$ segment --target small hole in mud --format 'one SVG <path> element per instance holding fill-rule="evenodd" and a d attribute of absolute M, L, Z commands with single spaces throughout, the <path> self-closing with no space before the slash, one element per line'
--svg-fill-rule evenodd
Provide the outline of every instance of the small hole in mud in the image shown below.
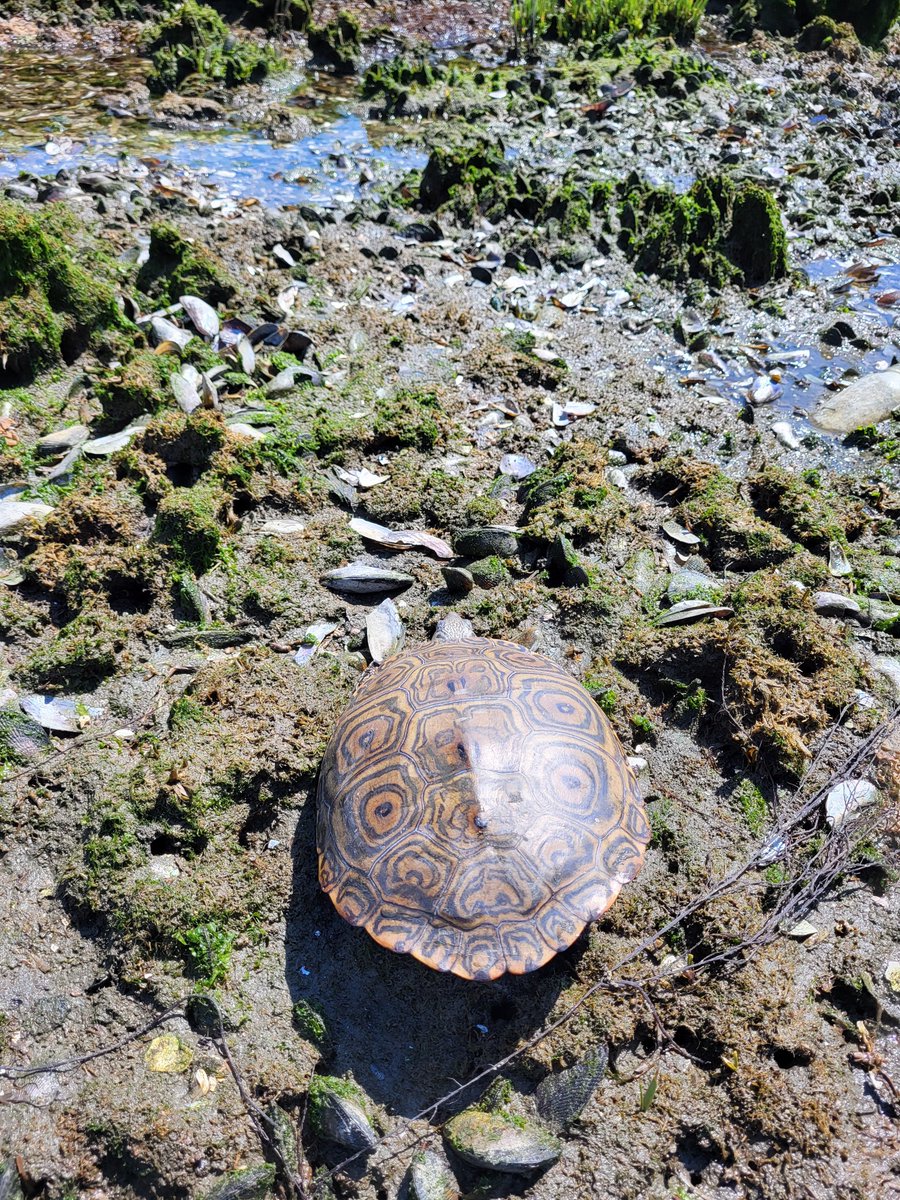
<path fill-rule="evenodd" d="M 170 482 L 177 487 L 190 487 L 198 480 L 199 473 L 196 467 L 190 463 L 184 462 L 172 462 L 167 465 L 166 474 Z"/>
<path fill-rule="evenodd" d="M 813 1057 L 810 1051 L 801 1049 L 793 1051 L 783 1047 L 774 1047 L 772 1053 L 772 1058 L 779 1068 L 787 1070 L 799 1066 L 807 1066 Z"/>
<path fill-rule="evenodd" d="M 493 1020 L 511 1020 L 515 1018 L 517 1012 L 517 1008 L 514 1002 L 510 1000 L 502 1000 L 493 1004 L 491 1008 L 491 1016 Z"/>
<path fill-rule="evenodd" d="M 171 854 L 177 854 L 181 848 L 179 841 L 169 833 L 165 832 L 160 832 L 155 835 L 151 841 L 149 849 L 151 854 L 155 856 Z"/>

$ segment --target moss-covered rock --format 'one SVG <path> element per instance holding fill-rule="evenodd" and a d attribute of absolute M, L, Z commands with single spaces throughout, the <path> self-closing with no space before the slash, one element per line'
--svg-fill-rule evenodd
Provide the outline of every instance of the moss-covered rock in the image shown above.
<path fill-rule="evenodd" d="M 182 294 L 197 296 L 212 304 L 224 302 L 233 296 L 238 287 L 221 261 L 210 249 L 193 240 L 171 223 L 159 222 L 151 227 L 149 256 L 139 272 L 137 284 L 142 291 L 164 303 L 174 303 Z"/>
<path fill-rule="evenodd" d="M 0 199 L 0 352 L 3 372 L 25 377 L 60 360 L 72 361 L 86 348 L 96 331 L 119 324 L 122 320 L 113 288 L 105 281 L 94 277 L 76 261 L 72 248 L 80 236 L 76 221 L 63 205 L 51 204 L 35 215 L 21 204 Z"/>
<path fill-rule="evenodd" d="M 856 35 L 853 26 L 847 22 L 838 23 L 831 17 L 822 15 L 807 24 L 801 31 L 797 41 L 798 47 L 803 50 L 814 51 L 825 49 L 834 52 L 841 51 L 844 56 L 850 56 L 852 49 L 857 43 Z"/>
<path fill-rule="evenodd" d="M 849 24 L 860 40 L 870 45 L 876 45 L 883 40 L 891 27 L 900 17 L 900 0 L 741 0 L 732 6 L 731 24 L 734 30 L 747 35 L 755 28 L 787 34 L 794 34 L 803 27 L 816 22 L 817 35 L 834 36 L 830 26 L 818 24 L 820 18 L 827 17 L 834 23 Z"/>
<path fill-rule="evenodd" d="M 338 75 L 352 74 L 357 68 L 362 42 L 361 28 L 358 20 L 350 13 L 341 10 L 335 19 L 322 26 L 314 26 L 309 29 L 308 42 L 316 62 L 332 67 Z"/>
<path fill-rule="evenodd" d="M 148 79 L 150 90 L 157 95 L 176 90 L 189 78 L 221 82 L 230 87 L 260 80 L 282 65 L 282 59 L 271 46 L 263 46 L 234 34 L 214 9 L 195 0 L 186 0 L 167 12 L 146 34 L 144 48 L 152 57 L 153 69 Z"/>
<path fill-rule="evenodd" d="M 562 444 L 555 452 L 548 465 L 541 468 L 528 477 L 521 489 L 524 508 L 522 521 L 530 538 L 542 542 L 551 543 L 562 533 L 577 546 L 596 540 L 602 541 L 622 518 L 624 507 L 621 495 L 609 486 L 606 479 L 607 454 L 605 448 L 589 438 Z"/>
<path fill-rule="evenodd" d="M 621 227 L 621 244 L 640 270 L 679 281 L 694 275 L 720 285 L 736 278 L 751 287 L 784 276 L 788 271 L 786 235 L 774 196 L 756 183 L 737 183 L 722 175 L 697 180 L 686 194 L 678 194 L 666 187 L 652 187 L 632 178 L 620 188 L 619 216 Z"/>
<path fill-rule="evenodd" d="M 841 496 L 832 488 L 822 482 L 817 472 L 796 473 L 779 467 L 768 467 L 752 477 L 750 486 L 754 502 L 768 520 L 785 530 L 793 539 L 817 553 L 826 554 L 830 542 L 844 543 L 866 527 L 866 516 L 860 503 Z"/>
<path fill-rule="evenodd" d="M 126 482 L 115 485 L 109 485 L 99 494 L 88 483 L 65 497 L 41 527 L 36 537 L 37 547 L 24 563 L 28 579 L 63 601 L 68 612 L 74 613 L 99 600 L 122 603 L 139 610 L 147 609 L 163 580 L 162 563 L 158 551 L 145 540 L 146 519 L 139 498 Z"/>

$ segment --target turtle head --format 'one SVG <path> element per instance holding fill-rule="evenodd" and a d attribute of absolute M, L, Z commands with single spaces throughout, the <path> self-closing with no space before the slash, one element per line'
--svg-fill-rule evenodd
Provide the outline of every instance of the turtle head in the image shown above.
<path fill-rule="evenodd" d="M 466 640 L 475 636 L 471 623 L 466 619 L 456 613 L 451 612 L 440 620 L 437 625 L 432 640 L 439 642 L 453 642 Z"/>

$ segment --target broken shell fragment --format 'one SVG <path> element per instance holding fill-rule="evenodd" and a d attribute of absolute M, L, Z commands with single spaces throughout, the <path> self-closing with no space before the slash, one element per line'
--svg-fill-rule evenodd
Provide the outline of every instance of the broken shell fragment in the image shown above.
<path fill-rule="evenodd" d="M 827 822 L 833 828 L 838 828 L 847 820 L 858 814 L 861 809 L 877 802 L 879 795 L 877 788 L 869 780 L 857 778 L 843 781 L 834 786 L 827 794 L 825 805 Z"/>
<path fill-rule="evenodd" d="M 670 519 L 663 523 L 662 530 L 672 541 L 684 546 L 696 546 L 700 544 L 700 538 L 683 527 L 676 521 Z"/>
<path fill-rule="evenodd" d="M 733 611 L 730 607 L 714 604 L 704 600 L 695 599 L 682 601 L 676 604 L 657 620 L 656 625 L 665 626 L 683 624 L 706 618 L 726 618 L 733 615 Z"/>
<path fill-rule="evenodd" d="M 549 1076 L 542 1080 L 535 1093 L 535 1103 L 540 1117 L 554 1130 L 563 1130 L 580 1115 L 589 1102 L 605 1074 L 609 1055 L 606 1045 L 599 1045 L 572 1067 Z"/>
<path fill-rule="evenodd" d="M 351 518 L 349 524 L 351 529 L 365 539 L 386 548 L 399 550 L 414 547 L 421 547 L 431 550 L 438 558 L 447 559 L 453 557 L 453 551 L 447 542 L 433 535 L 421 531 L 411 530 L 395 531 L 370 521 L 360 518 Z"/>
<path fill-rule="evenodd" d="M 58 732 L 81 733 L 91 722 L 92 718 L 101 716 L 104 711 L 100 708 L 81 704 L 69 699 L 37 694 L 24 696 L 20 701 L 20 706 L 25 713 L 45 729 Z"/>

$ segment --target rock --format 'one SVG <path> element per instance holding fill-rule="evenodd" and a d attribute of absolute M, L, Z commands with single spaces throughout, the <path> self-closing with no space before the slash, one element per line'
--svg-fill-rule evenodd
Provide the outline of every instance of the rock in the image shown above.
<path fill-rule="evenodd" d="M 475 581 L 470 571 L 460 567 L 452 566 L 444 566 L 442 572 L 445 582 L 449 590 L 458 593 L 469 593 L 475 585 Z"/>
<path fill-rule="evenodd" d="M 900 700 L 900 660 L 886 655 L 878 655 L 871 658 L 871 665 L 873 670 L 888 682 L 896 700 Z"/>
<path fill-rule="evenodd" d="M 53 512 L 53 507 L 42 503 L 11 500 L 1 500 L 0 505 L 0 536 L 5 537 L 20 533 L 33 523 L 44 519 Z"/>
<path fill-rule="evenodd" d="M 495 525 L 475 528 L 463 532 L 456 538 L 455 549 L 462 557 L 479 558 L 495 555 L 510 557 L 516 553 L 518 544 L 517 538 L 518 530 L 512 527 Z"/>
<path fill-rule="evenodd" d="M 571 542 L 566 536 L 560 533 L 554 539 L 547 556 L 547 570 L 551 582 L 568 587 L 579 587 L 587 585 L 590 581 L 588 572 L 581 559 Z"/>
<path fill-rule="evenodd" d="M 818 591 L 813 594 L 812 601 L 815 611 L 821 615 L 840 617 L 859 617 L 863 615 L 860 605 L 852 598 L 842 594 L 826 591 Z"/>
<path fill-rule="evenodd" d="M 556 1162 L 562 1153 L 562 1143 L 551 1133 L 531 1122 L 501 1114 L 483 1112 L 476 1108 L 472 1108 L 451 1119 L 444 1127 L 444 1136 L 451 1149 L 466 1162 L 478 1168 L 527 1175 Z"/>
<path fill-rule="evenodd" d="M 52 456 L 73 448 L 86 440 L 90 435 L 90 429 L 84 424 L 75 424 L 53 432 L 38 439 L 35 448 L 38 455 Z"/>
<path fill-rule="evenodd" d="M 21 1185 L 19 1173 L 14 1158 L 9 1158 L 4 1162 L 0 1162 L 0 1200 L 24 1200 L 24 1192 Z"/>
<path fill-rule="evenodd" d="M 830 394 L 821 400 L 813 411 L 812 418 L 820 427 L 830 432 L 846 434 L 867 426 L 876 425 L 887 418 L 894 409 L 900 406 L 900 366 L 895 366 L 858 379 L 839 392 Z"/>
<path fill-rule="evenodd" d="M 361 594 L 402 589 L 408 587 L 414 582 L 411 576 L 394 571 L 369 565 L 361 562 L 352 564 L 326 572 L 322 579 L 323 583 L 332 590 Z"/>
<path fill-rule="evenodd" d="M 441 1155 L 432 1150 L 424 1150 L 414 1154 L 408 1175 L 408 1190 L 409 1200 L 454 1200 L 458 1195 L 456 1181 L 448 1165 Z"/>
<path fill-rule="evenodd" d="M 491 589 L 509 581 L 510 577 L 509 572 L 502 559 L 495 555 L 479 560 L 469 565 L 469 572 L 475 584 L 486 589 Z"/>
<path fill-rule="evenodd" d="M 877 789 L 870 781 L 859 778 L 846 780 L 834 786 L 828 793 L 826 800 L 826 819 L 831 828 L 838 828 L 848 819 L 854 817 L 863 808 L 877 802 L 879 795 Z"/>

